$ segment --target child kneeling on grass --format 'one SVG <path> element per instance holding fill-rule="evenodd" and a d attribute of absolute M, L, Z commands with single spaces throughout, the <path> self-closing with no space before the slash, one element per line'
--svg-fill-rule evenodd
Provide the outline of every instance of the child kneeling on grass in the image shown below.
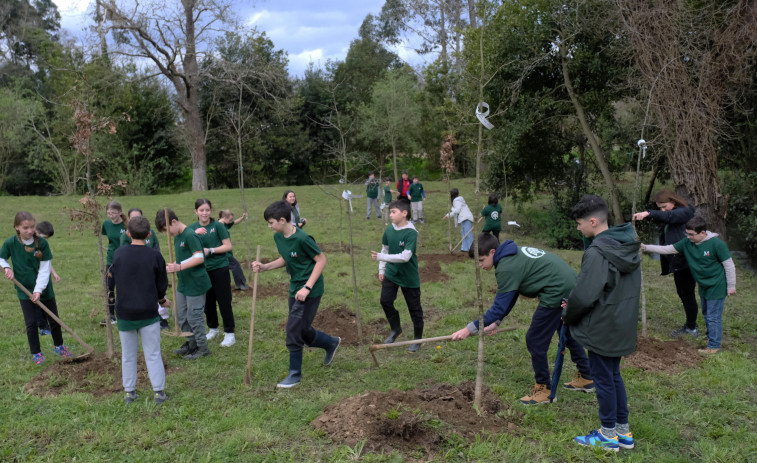
<path fill-rule="evenodd" d="M 280 388 L 290 388 L 300 383 L 302 375 L 303 345 L 325 349 L 324 365 L 330 365 L 341 342 L 341 338 L 332 336 L 320 331 L 315 330 L 312 326 L 324 289 L 324 281 L 322 273 L 326 265 L 326 258 L 312 237 L 291 222 L 292 205 L 283 200 L 270 204 L 264 212 L 264 217 L 274 234 L 274 240 L 281 257 L 269 263 L 252 262 L 253 272 L 262 272 L 287 266 L 287 272 L 290 276 L 289 297 L 288 301 L 289 311 L 286 327 L 286 345 L 290 355 L 288 376 L 276 385 Z"/>
<path fill-rule="evenodd" d="M 119 247 L 114 253 L 111 269 L 115 282 L 116 291 L 119 296 L 116 301 L 116 310 L 119 334 L 122 346 L 122 376 L 126 404 L 132 403 L 138 396 L 135 390 L 137 379 L 138 338 L 141 337 L 145 362 L 153 389 L 153 397 L 156 404 L 161 404 L 166 400 L 165 387 L 165 372 L 161 354 L 161 317 L 158 312 L 158 304 L 170 307 L 170 302 L 165 297 L 167 286 L 166 264 L 160 252 L 146 245 L 145 241 L 151 233 L 149 220 L 141 216 L 135 216 L 128 221 L 127 232 L 131 241 L 130 245 Z"/>
<path fill-rule="evenodd" d="M 174 244 L 176 261 L 166 264 L 166 273 L 177 273 L 178 282 L 175 302 L 178 322 L 182 331 L 193 333 L 182 346 L 173 351 L 177 355 L 183 355 L 185 360 L 193 360 L 210 355 L 205 329 L 205 307 L 206 293 L 211 287 L 210 279 L 204 267 L 204 249 L 199 237 L 194 231 L 178 220 L 176 214 L 169 208 L 167 218 L 164 209 L 157 211 L 155 225 L 161 233 L 168 229 L 170 235 L 174 236 Z"/>
<path fill-rule="evenodd" d="M 28 344 L 35 363 L 39 366 L 45 361 L 45 357 L 41 350 L 37 325 L 37 302 L 42 301 L 49 310 L 57 316 L 58 311 L 50 275 L 52 254 L 47 241 L 36 234 L 35 227 L 35 220 L 30 212 L 20 211 L 15 215 L 14 224 L 16 235 L 6 240 L 0 249 L 0 265 L 4 270 L 6 278 L 11 280 L 15 277 L 20 284 L 27 288 L 33 288 L 31 299 L 20 288 L 16 288 L 25 321 Z M 65 358 L 73 356 L 64 345 L 60 325 L 49 317 L 48 322 L 51 328 L 55 354 Z M 7 262 L 10 257 L 13 267 Z"/>
<path fill-rule="evenodd" d="M 646 251 L 666 255 L 679 253 L 684 255 L 695 281 L 699 284 L 699 288 L 702 310 L 706 325 L 708 342 L 706 348 L 697 350 L 702 355 L 712 355 L 718 353 L 721 347 L 722 333 L 722 315 L 726 296 L 734 295 L 736 291 L 736 280 L 735 267 L 727 245 L 717 237 L 718 235 L 707 230 L 706 221 L 701 217 L 695 216 L 686 223 L 685 228 L 686 237 L 674 244 L 662 246 L 656 245 L 642 245 L 642 249 Z"/>
<path fill-rule="evenodd" d="M 384 343 L 389 344 L 393 343 L 402 332 L 399 313 L 394 306 L 398 290 L 401 286 L 414 328 L 414 339 L 421 339 L 423 335 L 424 322 L 421 301 L 420 281 L 416 250 L 417 237 L 418 233 L 414 226 L 407 219 L 410 208 L 410 202 L 405 199 L 398 199 L 390 204 L 389 213 L 392 224 L 387 227 L 383 235 L 381 252 L 371 251 L 373 260 L 379 261 L 379 279 L 382 284 L 380 303 L 390 325 L 390 332 Z M 420 344 L 412 344 L 408 349 L 409 354 L 419 351 Z"/>
<path fill-rule="evenodd" d="M 538 298 L 539 302 L 526 335 L 526 345 L 530 354 L 536 383 L 529 394 L 520 399 L 521 403 L 528 405 L 548 403 L 551 385 L 547 354 L 552 338 L 562 325 L 561 299 L 567 297 L 575 285 L 576 273 L 567 263 L 554 254 L 536 248 L 519 246 L 507 239 L 502 245 L 494 235 L 484 232 L 478 236 L 479 250 L 479 267 L 486 271 L 494 268 L 498 287 L 493 305 L 484 315 L 484 331 L 493 334 L 501 322 L 511 311 L 521 293 L 528 297 Z M 576 379 L 563 385 L 567 390 L 593 392 L 594 386 L 587 357 L 582 346 L 572 338 L 566 329 L 566 346 L 570 351 L 572 360 L 577 366 Z M 466 327 L 454 333 L 452 341 L 462 340 L 479 331 L 479 320 L 475 320 Z"/>
<path fill-rule="evenodd" d="M 619 369 L 621 358 L 634 352 L 636 348 L 641 273 L 639 252 L 640 244 L 635 238 L 635 232 L 630 223 L 611 228 L 607 225 L 608 207 L 603 199 L 594 195 L 586 195 L 572 208 L 572 216 L 576 221 L 578 230 L 587 238 L 593 240 L 586 247 L 575 287 L 568 298 L 564 318 L 574 338 L 587 348 L 590 368 L 594 382 L 599 409 L 601 428 L 573 439 L 580 445 L 598 447 L 617 452 L 619 448 L 634 448 L 634 442 L 629 427 L 626 389 Z"/>

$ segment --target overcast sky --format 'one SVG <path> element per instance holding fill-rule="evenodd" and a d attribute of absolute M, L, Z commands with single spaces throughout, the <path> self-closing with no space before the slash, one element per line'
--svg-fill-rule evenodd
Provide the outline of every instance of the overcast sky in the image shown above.
<path fill-rule="evenodd" d="M 359 26 L 368 13 L 378 14 L 385 0 L 267 0 L 263 1 L 233 0 L 236 5 L 236 13 L 249 24 L 266 33 L 273 42 L 276 48 L 285 50 L 289 56 L 289 73 L 300 77 L 310 61 L 319 66 L 324 66 L 327 60 L 343 60 L 351 41 L 357 38 Z M 87 11 L 95 0 L 53 0 L 58 7 L 62 18 L 61 27 L 77 37 L 92 23 Z M 422 64 L 422 60 L 406 47 L 399 47 L 393 50 L 412 65 Z"/>

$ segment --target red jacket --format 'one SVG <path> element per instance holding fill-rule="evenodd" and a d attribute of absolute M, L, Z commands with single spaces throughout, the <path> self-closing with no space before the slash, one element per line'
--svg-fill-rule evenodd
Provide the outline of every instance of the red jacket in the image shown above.
<path fill-rule="evenodd" d="M 397 190 L 399 193 L 398 197 L 399 196 L 407 197 L 408 193 L 408 190 L 411 183 L 410 179 L 405 180 L 401 178 L 397 183 Z"/>

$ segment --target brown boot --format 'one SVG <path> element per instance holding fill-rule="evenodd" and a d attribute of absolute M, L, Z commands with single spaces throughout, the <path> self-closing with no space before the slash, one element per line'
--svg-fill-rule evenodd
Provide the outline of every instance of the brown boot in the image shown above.
<path fill-rule="evenodd" d="M 594 384 L 593 380 L 587 379 L 582 376 L 580 372 L 577 371 L 573 381 L 564 383 L 563 385 L 565 389 L 576 391 L 588 392 L 594 392 Z"/>
<path fill-rule="evenodd" d="M 525 396 L 520 399 L 521 403 L 528 405 L 546 403 L 550 402 L 549 398 L 550 390 L 547 384 L 536 384 L 530 391 L 529 395 Z"/>

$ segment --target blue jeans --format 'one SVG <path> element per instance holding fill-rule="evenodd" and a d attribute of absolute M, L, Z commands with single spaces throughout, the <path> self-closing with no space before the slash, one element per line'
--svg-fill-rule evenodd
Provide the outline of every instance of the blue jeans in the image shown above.
<path fill-rule="evenodd" d="M 616 424 L 627 424 L 629 413 L 627 406 L 627 396 L 625 386 L 619 368 L 621 357 L 605 357 L 589 350 L 588 358 L 595 387 L 596 395 L 599 406 L 599 416 L 602 426 L 608 428 L 615 428 Z"/>
<path fill-rule="evenodd" d="M 706 326 L 708 339 L 707 348 L 714 349 L 718 349 L 721 347 L 722 335 L 722 314 L 723 312 L 725 299 L 708 300 L 701 296 L 701 303 L 702 311 Z"/>
<path fill-rule="evenodd" d="M 472 228 L 472 222 L 469 220 L 464 220 L 461 224 L 461 236 L 464 237 L 462 242 L 461 249 L 462 252 L 468 252 L 473 243 L 473 232 L 469 233 Z"/>
<path fill-rule="evenodd" d="M 555 332 L 559 332 L 562 324 L 562 308 L 549 308 L 539 305 L 534 312 L 531 323 L 526 335 L 526 345 L 530 354 L 536 383 L 550 385 L 551 381 L 549 370 L 549 363 L 547 355 L 550 344 Z M 569 351 L 572 360 L 583 377 L 587 379 L 592 379 L 590 366 L 583 346 L 570 336 L 569 330 L 566 330 L 567 339 L 565 344 Z"/>

